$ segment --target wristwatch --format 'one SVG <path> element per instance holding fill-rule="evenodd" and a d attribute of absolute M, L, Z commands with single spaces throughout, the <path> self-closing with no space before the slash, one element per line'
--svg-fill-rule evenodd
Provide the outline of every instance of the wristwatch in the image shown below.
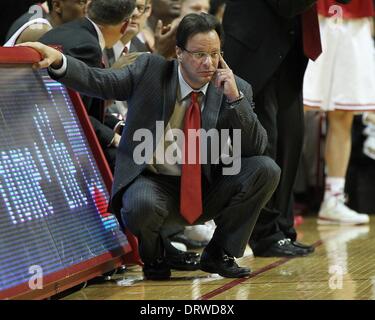
<path fill-rule="evenodd" d="M 239 97 L 232 101 L 228 101 L 227 99 L 226 103 L 228 108 L 233 108 L 240 104 L 240 103 L 244 97 L 244 95 L 240 90 L 239 94 L 240 93 Z"/>

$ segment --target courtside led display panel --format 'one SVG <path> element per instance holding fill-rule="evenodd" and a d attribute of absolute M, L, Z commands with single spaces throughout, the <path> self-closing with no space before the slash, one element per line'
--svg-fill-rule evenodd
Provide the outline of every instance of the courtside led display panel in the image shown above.
<path fill-rule="evenodd" d="M 89 261 L 94 264 L 95 258 L 109 252 L 117 256 L 128 243 L 113 215 L 106 213 L 109 195 L 71 101 L 65 87 L 50 79 L 46 71 L 33 71 L 29 65 L 0 65 L 0 292 L 24 283 L 29 283 L 36 270 L 42 270 L 43 277 L 58 274 L 65 277 L 70 275 L 63 272 L 70 267 Z"/>

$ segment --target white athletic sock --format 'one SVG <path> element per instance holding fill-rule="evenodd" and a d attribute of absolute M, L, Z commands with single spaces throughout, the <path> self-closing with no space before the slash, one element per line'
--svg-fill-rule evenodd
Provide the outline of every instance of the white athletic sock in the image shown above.
<path fill-rule="evenodd" d="M 344 195 L 345 179 L 344 177 L 326 177 L 325 185 L 325 189 L 324 200 L 326 200 L 331 197 L 336 197 Z"/>

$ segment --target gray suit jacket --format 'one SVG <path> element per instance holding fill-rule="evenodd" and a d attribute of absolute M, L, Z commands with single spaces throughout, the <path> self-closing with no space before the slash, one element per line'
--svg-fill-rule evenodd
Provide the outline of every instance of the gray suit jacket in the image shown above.
<path fill-rule="evenodd" d="M 168 61 L 159 56 L 148 54 L 143 54 L 134 63 L 119 70 L 91 68 L 82 62 L 71 57 L 67 57 L 68 62 L 66 74 L 58 80 L 67 86 L 87 95 L 110 100 L 127 100 L 129 105 L 126 123 L 118 150 L 111 201 L 111 209 L 117 216 L 122 206 L 121 199 L 125 188 L 145 169 L 147 164 L 137 165 L 133 159 L 133 151 L 140 142 L 134 141 L 133 136 L 136 130 L 142 128 L 148 129 L 152 132 L 154 141 L 153 145 L 155 150 L 157 143 L 155 138 L 156 126 L 156 121 L 164 121 L 165 126 L 168 123 L 173 111 L 176 100 L 178 81 L 178 64 L 176 60 Z M 202 127 L 207 131 L 212 128 L 223 129 L 241 129 L 241 157 L 248 157 L 264 154 L 267 143 L 267 137 L 266 132 L 258 120 L 252 106 L 252 91 L 251 86 L 239 78 L 235 78 L 239 88 L 243 93 L 245 97 L 235 109 L 228 109 L 223 93 L 211 83 L 208 88 L 205 106 L 202 115 Z M 202 170 L 209 181 L 211 177 L 210 165 L 206 165 Z"/>

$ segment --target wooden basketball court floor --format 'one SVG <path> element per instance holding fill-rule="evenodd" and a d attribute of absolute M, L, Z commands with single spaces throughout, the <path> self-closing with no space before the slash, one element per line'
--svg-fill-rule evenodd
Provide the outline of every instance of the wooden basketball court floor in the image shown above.
<path fill-rule="evenodd" d="M 249 278 L 241 279 L 226 279 L 216 275 L 212 275 L 199 271 L 192 272 L 172 271 L 172 279 L 168 281 L 144 281 L 142 275 L 141 268 L 137 266 L 130 266 L 125 273 L 114 275 L 110 281 L 97 281 L 80 290 L 65 296 L 61 299 L 68 300 L 177 300 L 183 299 L 190 300 L 273 300 L 286 299 L 290 300 L 341 299 L 375 299 L 375 217 L 372 217 L 369 225 L 361 226 L 322 227 L 317 225 L 315 218 L 306 218 L 304 223 L 298 227 L 299 239 L 305 243 L 314 244 L 316 249 L 314 253 L 306 257 L 298 258 L 254 258 L 248 248 L 244 257 L 238 260 L 239 265 L 249 266 L 253 272 Z"/>

